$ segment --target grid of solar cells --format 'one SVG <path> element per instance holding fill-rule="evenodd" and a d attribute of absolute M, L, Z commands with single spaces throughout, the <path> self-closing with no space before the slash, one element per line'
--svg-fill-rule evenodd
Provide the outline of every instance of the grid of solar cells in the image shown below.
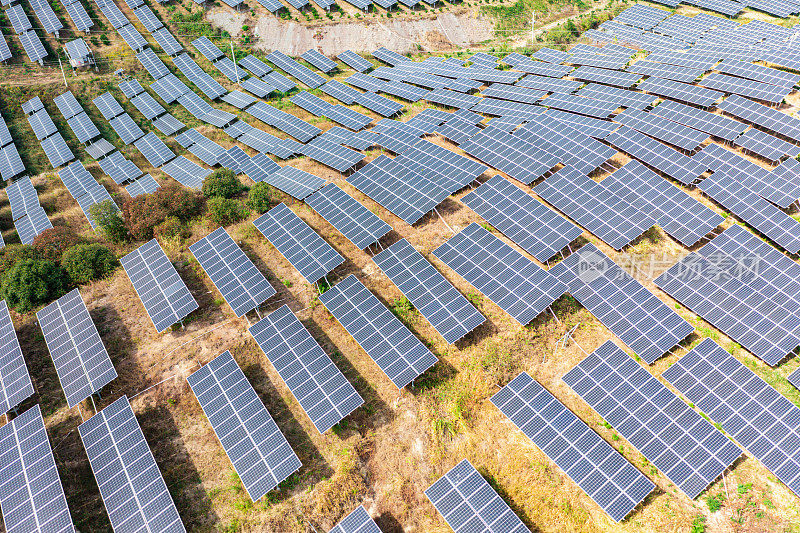
<path fill-rule="evenodd" d="M 131 103 L 139 110 L 146 119 L 153 120 L 157 117 L 167 112 L 166 109 L 153 98 L 149 93 L 142 92 L 130 98 Z"/>
<path fill-rule="evenodd" d="M 264 98 L 276 90 L 273 86 L 256 77 L 249 77 L 244 79 L 240 76 L 239 84 L 245 90 L 260 98 Z"/>
<path fill-rule="evenodd" d="M 582 234 L 582 230 L 502 177 L 497 175 L 460 200 L 497 229 L 543 263 Z"/>
<path fill-rule="evenodd" d="M 140 177 L 125 187 L 126 191 L 132 198 L 140 195 L 149 194 L 157 190 L 161 187 L 156 180 L 149 174 Z"/>
<path fill-rule="evenodd" d="M 483 90 L 481 94 L 486 97 L 492 97 L 530 104 L 534 104 L 546 95 L 546 91 L 532 89 L 527 87 L 507 85 L 498 83 L 493 83 L 488 88 Z"/>
<path fill-rule="evenodd" d="M 281 203 L 269 210 L 252 223 L 301 274 L 310 283 L 314 284 L 344 262 L 344 258 L 287 206 Z"/>
<path fill-rule="evenodd" d="M 302 153 L 310 158 L 334 169 L 340 172 L 344 172 L 351 168 L 363 160 L 365 156 L 359 152 L 327 140 L 318 138 L 307 144 L 303 145 L 301 149 Z"/>
<path fill-rule="evenodd" d="M 73 407 L 113 380 L 118 376 L 78 290 L 75 289 L 37 312 L 37 317 L 58 374 L 59 379 L 67 399 L 69 407 Z"/>
<path fill-rule="evenodd" d="M 5 413 L 13 409 L 34 393 L 32 383 L 23 356 L 9 311 L 5 300 L 0 300 L 0 354 L 3 354 L 0 358 L 0 412 Z M 5 484 L 0 482 L 0 486 Z"/>
<path fill-rule="evenodd" d="M 381 89 L 384 83 L 384 82 L 370 75 L 362 73 L 356 73 L 344 79 L 344 82 L 366 91 L 377 91 Z"/>
<path fill-rule="evenodd" d="M 800 147 L 754 128 L 751 128 L 742 135 L 734 140 L 734 144 L 744 149 L 761 156 L 773 163 L 779 162 L 784 156 L 797 157 L 800 153 Z"/>
<path fill-rule="evenodd" d="M 617 22 L 646 30 L 650 30 L 670 15 L 671 12 L 641 4 L 636 4 L 618 14 L 614 19 Z"/>
<path fill-rule="evenodd" d="M 161 48 L 170 56 L 174 56 L 184 50 L 183 45 L 178 42 L 172 34 L 165 26 L 151 33 L 153 37 Z"/>
<path fill-rule="evenodd" d="M 133 162 L 127 159 L 118 151 L 115 151 L 110 154 L 99 161 L 99 164 L 104 173 L 111 177 L 115 183 L 120 184 L 139 177 L 144 173 Z"/>
<path fill-rule="evenodd" d="M 530 58 L 555 64 L 562 63 L 570 54 L 567 52 L 546 47 L 543 47 L 531 55 Z M 527 58 L 524 56 L 515 52 L 504 57 L 503 61 L 513 66 L 516 61 L 520 61 Z"/>
<path fill-rule="evenodd" d="M 691 83 L 703 74 L 704 70 L 682 66 L 665 64 L 648 61 L 640 60 L 627 67 L 626 71 L 649 76 L 686 83 Z"/>
<path fill-rule="evenodd" d="M 398 388 L 402 389 L 435 364 L 439 360 L 352 274 L 321 295 L 319 299 L 323 304 Z"/>
<path fill-rule="evenodd" d="M 584 81 L 595 82 L 624 88 L 628 88 L 632 86 L 641 79 L 641 75 L 630 72 L 623 72 L 615 70 L 609 70 L 606 68 L 599 68 L 592 66 L 581 66 L 581 67 L 569 73 L 569 77 Z M 627 62 L 627 58 L 623 58 L 622 63 Z"/>
<path fill-rule="evenodd" d="M 206 169 L 183 156 L 178 156 L 160 168 L 163 172 L 185 186 L 196 189 L 201 188 L 203 181 L 213 172 L 209 169 Z"/>
<path fill-rule="evenodd" d="M 664 64 L 683 66 L 687 68 L 700 69 L 704 71 L 710 70 L 719 61 L 718 57 L 712 54 L 705 54 L 695 51 L 677 51 L 663 50 L 651 53 L 647 56 L 647 60 Z M 676 17 L 670 17 L 667 22 Z"/>
<path fill-rule="evenodd" d="M 564 213 L 614 248 L 618 250 L 629 244 L 655 224 L 655 220 L 626 201 L 605 188 L 601 183 L 596 182 L 583 173 L 571 167 L 564 167 L 534 188 L 534 192 L 546 201 Z"/>
<path fill-rule="evenodd" d="M 32 29 L 32 24 L 25 13 L 21 4 L 16 4 L 7 8 L 5 12 L 17 34 L 21 34 Z"/>
<path fill-rule="evenodd" d="M 694 499 L 723 473 L 741 454 L 741 449 L 685 403 L 658 380 L 629 357 L 611 341 L 607 341 L 564 376 L 563 380 L 649 460 L 689 497 Z"/>
<path fill-rule="evenodd" d="M 794 74 L 780 70 L 747 62 L 730 59 L 726 59 L 716 66 L 715 70 L 728 74 L 780 87 L 785 87 L 790 88 L 796 85 L 800 82 L 800 75 Z"/>
<path fill-rule="evenodd" d="M 741 445 L 752 454 L 794 492 L 800 495 L 800 458 L 795 443 L 800 437 L 797 430 L 797 422 L 800 418 L 800 410 L 768 384 L 712 340 L 706 339 L 663 373 L 662 377 L 694 403 L 715 422 L 719 424 Z"/>
<path fill-rule="evenodd" d="M 373 67 L 373 64 L 361 56 L 350 50 L 346 50 L 338 55 L 336 58 L 343 62 L 350 67 L 358 72 L 364 72 Z"/>
<path fill-rule="evenodd" d="M 426 495 L 454 531 L 474 531 L 519 533 L 528 532 L 529 530 L 507 504 L 472 465 L 468 460 L 464 459 L 425 491 Z"/>
<path fill-rule="evenodd" d="M 409 300 L 434 327 L 448 343 L 454 343 L 483 323 L 485 319 L 466 298 L 462 295 L 405 239 L 401 239 L 373 258 L 375 262 Z"/>
<path fill-rule="evenodd" d="M 167 113 L 153 120 L 152 125 L 162 133 L 167 136 L 171 136 L 187 126 L 171 114 Z"/>
<path fill-rule="evenodd" d="M 690 184 L 702 174 L 706 169 L 702 164 L 651 138 L 626 126 L 623 126 L 606 136 L 605 140 L 618 149 L 686 185 Z"/>
<path fill-rule="evenodd" d="M 120 35 L 131 49 L 138 52 L 148 46 L 146 39 L 141 34 L 133 25 L 127 24 L 117 30 Z"/>
<path fill-rule="evenodd" d="M 335 62 L 314 49 L 310 49 L 301 55 L 300 57 L 321 71 L 327 74 L 333 71 L 337 66 Z"/>
<path fill-rule="evenodd" d="M 550 273 L 568 285 L 570 293 L 608 328 L 614 334 L 630 347 L 639 356 L 649 364 L 653 363 L 694 331 L 694 327 L 681 317 L 603 253 L 593 244 L 589 243 L 550 269 Z"/>
<path fill-rule="evenodd" d="M 84 7 L 80 2 L 68 2 L 61 1 L 70 18 L 78 31 L 88 33 L 94 24 L 94 23 L 89 16 Z"/>
<path fill-rule="evenodd" d="M 48 54 L 44 47 L 40 38 L 32 29 L 23 33 L 18 36 L 19 39 L 27 56 L 32 62 L 36 62 L 48 56 Z"/>
<path fill-rule="evenodd" d="M 661 227 L 670 235 L 687 247 L 692 246 L 723 222 L 724 218 L 656 174 L 637 161 L 633 160 L 614 172 L 602 181 L 602 185 L 643 212 L 651 213 Z"/>
<path fill-rule="evenodd" d="M 796 141 L 800 141 L 800 119 L 794 117 L 765 105 L 757 103 L 737 95 L 732 95 L 724 100 L 719 104 L 718 109 L 752 124 L 760 126 Z"/>
<path fill-rule="evenodd" d="M 84 110 L 71 91 L 68 91 L 57 96 L 53 99 L 62 115 L 67 120 L 84 111 Z"/>
<path fill-rule="evenodd" d="M 40 109 L 26 117 L 36 137 L 40 141 L 57 132 L 57 129 L 46 109 Z"/>
<path fill-rule="evenodd" d="M 190 92 L 189 88 L 179 79 L 175 75 L 171 73 L 159 79 L 150 86 L 162 100 L 168 104 L 172 103 L 179 99 L 182 96 Z"/>
<path fill-rule="evenodd" d="M 291 311 L 288 306 L 284 305 L 248 329 L 260 347 L 320 433 L 325 432 L 362 405 L 364 401 L 304 326 Z"/>
<path fill-rule="evenodd" d="M 232 308 L 235 314 L 240 317 L 263 303 L 277 292 L 247 256 L 228 234 L 225 229 L 221 227 L 202 239 L 191 245 L 190 250 L 214 284 Z"/>
<path fill-rule="evenodd" d="M 603 119 L 608 118 L 619 106 L 615 103 L 603 102 L 596 100 L 570 94 L 558 93 L 554 93 L 541 101 L 540 104 L 547 107 Z"/>
<path fill-rule="evenodd" d="M 337 80 L 331 80 L 319 88 L 321 91 L 326 94 L 337 99 L 345 104 L 350 105 L 356 102 L 360 93 L 354 89 L 345 85 L 341 82 Z"/>
<path fill-rule="evenodd" d="M 637 85 L 637 89 L 643 91 L 660 96 L 704 107 L 709 107 L 719 100 L 724 94 L 724 93 L 706 88 L 670 80 L 666 80 L 654 77 L 650 77 Z"/>
<path fill-rule="evenodd" d="M 25 171 L 25 167 L 17 150 L 13 144 L 8 144 L 0 150 L 0 176 L 4 180 L 8 180 L 16 176 Z"/>
<path fill-rule="evenodd" d="M 481 131 L 480 127 L 468 121 L 455 117 L 438 126 L 435 130 L 436 133 L 456 144 L 462 144 Z"/>
<path fill-rule="evenodd" d="M 392 230 L 391 226 L 382 220 L 335 184 L 328 184 L 319 191 L 305 199 L 306 203 L 332 225 L 358 248 L 363 249 L 376 242 Z"/>
<path fill-rule="evenodd" d="M 125 270 L 157 331 L 161 332 L 181 320 L 199 306 L 156 239 L 153 239 L 121 258 L 120 262 Z"/>
<path fill-rule="evenodd" d="M 577 95 L 615 104 L 621 107 L 625 107 L 631 109 L 643 109 L 653 104 L 656 98 L 654 96 L 615 87 L 594 83 L 590 83 L 576 92 Z"/>
<path fill-rule="evenodd" d="M 242 80 L 247 77 L 248 73 L 239 67 L 228 57 L 222 57 L 213 63 L 215 67 L 232 82 L 236 82 L 238 83 Z"/>
<path fill-rule="evenodd" d="M 59 132 L 45 139 L 41 142 L 41 146 L 51 165 L 55 169 L 75 159 L 74 155 Z"/>
<path fill-rule="evenodd" d="M 775 104 L 780 104 L 791 91 L 791 87 L 781 87 L 745 79 L 735 77 L 720 73 L 711 73 L 699 82 L 701 86 L 731 94 L 735 94 L 769 102 Z"/>
<path fill-rule="evenodd" d="M 0 456 L 3 466 L 0 470 L 0 500 L 5 528 L 10 533 L 47 532 L 67 533 L 75 531 L 40 409 L 38 403 L 0 428 Z"/>
<path fill-rule="evenodd" d="M 188 54 L 184 53 L 177 56 L 172 61 L 186 77 L 202 92 L 209 98 L 213 100 L 219 97 L 228 91 L 217 81 L 202 69 L 197 64 Z"/>
<path fill-rule="evenodd" d="M 377 525 L 366 511 L 363 506 L 360 505 L 336 525 L 329 533 L 382 533 Z"/>
<path fill-rule="evenodd" d="M 134 142 L 136 147 L 153 167 L 160 167 L 177 156 L 169 149 L 163 141 L 152 132 L 150 132 Z"/>
<path fill-rule="evenodd" d="M 372 56 L 379 60 L 391 65 L 394 66 L 411 60 L 409 58 L 398 53 L 388 49 L 384 47 L 380 47 L 372 52 Z"/>
<path fill-rule="evenodd" d="M 432 252 L 434 255 L 451 268 L 520 323 L 525 326 L 568 290 L 566 285 L 476 223 L 471 224 Z"/>
<path fill-rule="evenodd" d="M 190 43 L 207 59 L 212 62 L 218 59 L 224 55 L 220 49 L 205 36 L 201 36 Z"/>
<path fill-rule="evenodd" d="M 199 159 L 205 163 L 212 166 L 216 164 L 219 157 L 224 150 L 220 145 L 209 139 L 195 129 L 189 129 L 174 138 L 176 141 Z"/>
<path fill-rule="evenodd" d="M 145 5 L 142 5 L 133 10 L 134 15 L 136 16 L 148 32 L 152 32 L 162 27 L 163 25 L 160 20 L 149 7 Z"/>
<path fill-rule="evenodd" d="M 380 91 L 412 102 L 415 102 L 423 98 L 427 95 L 428 91 L 419 87 L 397 80 L 389 81 L 382 85 Z"/>
<path fill-rule="evenodd" d="M 67 120 L 68 125 L 80 143 L 86 143 L 95 138 L 100 136 L 100 132 L 96 126 L 85 112 L 81 111 L 80 113 Z"/>
<path fill-rule="evenodd" d="M 480 97 L 473 95 L 469 95 L 441 88 L 432 90 L 426 94 L 425 99 L 428 102 L 451 107 L 468 109 L 476 105 L 481 101 Z"/>
<path fill-rule="evenodd" d="M 124 395 L 81 424 L 78 429 L 113 528 L 117 531 L 157 531 L 181 533 L 185 530 L 174 503 L 129 403 L 128 397 Z"/>
<path fill-rule="evenodd" d="M 471 138 L 460 146 L 464 151 L 490 166 L 507 174 L 518 181 L 528 184 L 532 183 L 560 163 L 558 157 L 536 149 L 530 142 L 496 128 L 486 128 Z"/>
<path fill-rule="evenodd" d="M 615 116 L 613 120 L 630 128 L 649 135 L 655 138 L 688 151 L 692 151 L 698 148 L 708 138 L 707 134 L 658 116 L 639 110 L 629 109 Z"/>
<path fill-rule="evenodd" d="M 800 223 L 760 196 L 752 189 L 745 184 L 730 176 L 727 172 L 717 171 L 697 185 L 701 190 L 782 248 L 793 254 L 800 252 Z"/>
<path fill-rule="evenodd" d="M 321 133 L 321 129 L 304 121 L 293 115 L 277 109 L 264 102 L 260 101 L 249 107 L 246 111 L 256 118 L 267 124 L 283 131 L 301 142 L 307 142 Z"/>
<path fill-rule="evenodd" d="M 524 371 L 491 398 L 491 402 L 605 511 L 617 522 L 626 517 L 656 486 L 549 392 L 529 375 Z"/>
<path fill-rule="evenodd" d="M 554 119 L 560 123 L 565 124 L 571 128 L 595 139 L 602 139 L 620 126 L 610 121 L 583 116 L 568 112 L 555 109 L 548 109 L 543 116 Z"/>
<path fill-rule="evenodd" d="M 152 77 L 158 80 L 170 74 L 169 70 L 162 60 L 157 56 L 153 50 L 148 47 L 136 54 L 137 58 Z"/>
<path fill-rule="evenodd" d="M 554 78 L 560 78 L 568 74 L 575 67 L 564 65 L 557 65 L 541 61 L 534 61 L 520 54 L 511 54 L 503 59 L 504 62 L 509 63 L 517 70 L 532 75 L 544 76 Z M 515 58 L 510 59 L 511 55 Z"/>
<path fill-rule="evenodd" d="M 487 167 L 468 158 L 426 140 L 420 140 L 405 150 L 394 160 L 400 164 L 410 168 L 438 184 L 449 193 L 459 190 L 472 182 L 486 171 Z"/>
<path fill-rule="evenodd" d="M 323 85 L 327 80 L 296 61 L 282 52 L 276 50 L 265 56 L 268 60 L 312 89 Z"/>
<path fill-rule="evenodd" d="M 110 142 L 103 138 L 99 138 L 84 147 L 89 156 L 95 159 L 99 159 L 103 157 L 114 150 L 116 149 Z"/>
<path fill-rule="evenodd" d="M 653 109 L 649 114 L 662 117 L 677 123 L 682 124 L 728 141 L 732 141 L 747 129 L 747 125 L 730 118 L 698 109 L 678 102 L 665 100 Z"/>
<path fill-rule="evenodd" d="M 192 389 L 250 497 L 255 503 L 302 466 L 298 458 L 230 353 L 226 351 L 212 360 L 187 378 Z"/>

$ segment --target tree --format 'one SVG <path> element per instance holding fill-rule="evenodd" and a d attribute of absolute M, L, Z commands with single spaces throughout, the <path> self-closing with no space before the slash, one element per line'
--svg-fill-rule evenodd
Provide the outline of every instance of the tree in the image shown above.
<path fill-rule="evenodd" d="M 26 312 L 38 305 L 56 299 L 65 293 L 69 285 L 67 277 L 63 269 L 51 262 L 32 259 L 23 259 L 17 263 L 3 275 L 0 285 L 0 296 L 5 299 L 9 307 L 13 308 L 20 312 Z"/>
<path fill-rule="evenodd" d="M 10 244 L 0 250 L 0 275 L 13 267 L 17 263 L 26 259 L 36 259 L 39 257 L 37 252 L 31 245 L 17 244 Z"/>
<path fill-rule="evenodd" d="M 264 182 L 258 182 L 249 190 L 247 204 L 250 208 L 258 213 L 265 213 L 276 201 L 273 188 L 268 184 Z"/>
<path fill-rule="evenodd" d="M 247 216 L 249 211 L 245 205 L 236 200 L 219 197 L 209 199 L 207 203 L 208 211 L 208 216 L 211 221 L 215 223 L 223 226 L 244 220 Z"/>
<path fill-rule="evenodd" d="M 64 253 L 61 263 L 64 269 L 74 283 L 80 284 L 104 277 L 114 271 L 118 263 L 113 253 L 107 248 L 99 244 L 82 244 L 75 246 Z"/>
<path fill-rule="evenodd" d="M 230 198 L 242 191 L 243 187 L 234 173 L 230 169 L 223 168 L 217 170 L 205 179 L 202 186 L 202 193 L 207 198 L 221 197 L 224 198 Z"/>
<path fill-rule="evenodd" d="M 125 242 L 128 238 L 128 232 L 118 207 L 114 201 L 110 199 L 90 206 L 90 215 L 95 223 L 111 241 L 116 243 Z"/>
<path fill-rule="evenodd" d="M 32 244 L 33 248 L 36 252 L 39 258 L 56 264 L 60 263 L 63 253 L 74 246 L 84 242 L 83 238 L 78 235 L 70 228 L 66 226 L 57 226 L 46 230 L 36 236 Z"/>
<path fill-rule="evenodd" d="M 186 190 L 179 186 L 173 184 L 159 189 L 153 193 L 128 199 L 123 204 L 123 215 L 128 234 L 135 240 L 148 240 L 153 238 L 153 229 L 171 216 L 177 217 L 180 221 L 185 222 L 198 213 L 202 204 L 202 198 L 198 193 Z"/>

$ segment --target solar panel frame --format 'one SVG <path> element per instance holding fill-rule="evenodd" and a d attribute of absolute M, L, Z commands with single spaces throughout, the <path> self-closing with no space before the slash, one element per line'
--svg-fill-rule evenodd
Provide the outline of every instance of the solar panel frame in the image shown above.
<path fill-rule="evenodd" d="M 759 82 L 736 77 L 725 74 L 715 72 L 706 76 L 699 82 L 700 86 L 728 93 L 752 98 L 758 100 L 766 101 L 773 104 L 780 104 L 791 91 L 791 87 L 779 87 Z"/>
<path fill-rule="evenodd" d="M 354 70 L 362 73 L 368 70 L 374 66 L 371 62 L 361 56 L 350 50 L 347 50 L 337 55 L 337 59 L 341 61 Z"/>
<path fill-rule="evenodd" d="M 84 7 L 80 2 L 62 2 L 62 4 L 79 32 L 89 33 L 89 31 L 94 25 L 94 23 L 89 16 Z"/>
<path fill-rule="evenodd" d="M 331 182 L 315 193 L 305 198 L 305 202 L 311 207 L 359 249 L 363 249 L 377 242 L 392 230 L 392 227 L 335 184 Z"/>
<path fill-rule="evenodd" d="M 532 144 L 524 139 L 494 128 L 486 128 L 459 146 L 462 150 L 490 166 L 507 174 L 518 181 L 528 184 L 532 183 L 556 166 L 560 162 L 556 156 L 536 149 Z"/>
<path fill-rule="evenodd" d="M 22 173 L 25 172 L 26 169 L 16 148 L 12 143 L 0 149 L 0 177 L 4 180 L 9 180 Z"/>
<path fill-rule="evenodd" d="M 26 117 L 37 139 L 41 141 L 49 136 L 54 134 L 58 131 L 46 109 L 39 109 Z"/>
<path fill-rule="evenodd" d="M 703 108 L 707 108 L 713 105 L 717 102 L 724 96 L 723 92 L 718 91 L 707 88 L 659 78 L 650 77 L 636 85 L 638 90 L 675 100 L 699 106 Z"/>
<path fill-rule="evenodd" d="M 180 321 L 193 311 L 200 307 L 156 239 L 152 239 L 135 250 L 119 259 L 157 332 L 161 332 Z"/>
<path fill-rule="evenodd" d="M 5 12 L 11 23 L 13 28 L 18 35 L 22 34 L 32 29 L 33 27 L 21 4 L 16 4 L 8 7 Z"/>
<path fill-rule="evenodd" d="M 126 158 L 118 151 L 115 151 L 99 160 L 99 164 L 104 173 L 111 177 L 115 183 L 120 184 L 140 177 L 143 173 L 134 162 Z"/>
<path fill-rule="evenodd" d="M 124 144 L 128 145 L 133 143 L 146 135 L 128 113 L 124 113 L 109 120 L 109 123 L 114 130 L 123 142 Z"/>
<path fill-rule="evenodd" d="M 746 130 L 748 125 L 730 118 L 695 108 L 675 101 L 665 100 L 655 107 L 650 113 L 701 131 L 727 141 L 732 141 Z"/>
<path fill-rule="evenodd" d="M 169 491 L 132 409 L 127 396 L 125 394 L 81 424 L 78 429 L 110 520 L 115 531 L 155 530 L 173 533 L 184 533 L 185 529 Z"/>
<path fill-rule="evenodd" d="M 127 24 L 117 29 L 117 31 L 126 43 L 134 52 L 138 52 L 144 49 L 148 46 L 148 43 L 138 30 L 131 24 Z"/>
<path fill-rule="evenodd" d="M 750 152 L 754 153 L 775 164 L 781 161 L 785 155 L 790 158 L 796 158 L 800 153 L 800 147 L 792 143 L 783 140 L 760 130 L 751 128 L 733 141 L 734 144 Z"/>
<path fill-rule="evenodd" d="M 568 73 L 568 77 L 583 81 L 600 83 L 623 88 L 630 88 L 643 77 L 637 73 L 628 71 L 610 70 L 607 68 L 599 68 L 595 66 L 584 65 Z M 604 64 L 613 65 L 621 63 L 624 65 L 628 60 L 628 58 L 623 58 L 614 62 L 609 62 L 605 59 L 592 61 L 600 65 Z M 589 57 L 581 63 L 586 63 L 590 62 Z M 596 55 L 597 58 L 602 58 L 603 56 Z"/>
<path fill-rule="evenodd" d="M 83 107 L 77 100 L 71 91 L 68 91 L 57 96 L 53 99 L 65 120 L 67 120 L 84 111 Z"/>
<path fill-rule="evenodd" d="M 568 290 L 566 285 L 479 225 L 474 222 L 434 250 L 432 254 L 457 273 L 522 325 L 528 324 Z"/>
<path fill-rule="evenodd" d="M 323 85 L 327 80 L 323 77 L 317 74 L 280 51 L 274 50 L 266 56 L 266 59 L 297 79 L 302 83 L 313 89 Z"/>
<path fill-rule="evenodd" d="M 154 120 L 158 117 L 166 113 L 166 109 L 159 103 L 147 92 L 142 92 L 130 98 L 130 101 L 147 120 Z"/>
<path fill-rule="evenodd" d="M 153 167 L 160 167 L 178 156 L 157 136 L 152 131 L 135 141 L 136 147 Z"/>
<path fill-rule="evenodd" d="M 571 94 L 561 93 L 554 93 L 541 101 L 540 105 L 546 107 L 602 119 L 608 118 L 619 106 L 614 103 L 604 102 Z"/>
<path fill-rule="evenodd" d="M 616 115 L 613 120 L 639 132 L 644 133 L 661 141 L 691 152 L 697 149 L 708 139 L 708 135 L 700 131 L 643 111 L 633 109 L 629 109 Z"/>
<path fill-rule="evenodd" d="M 0 299 L 0 354 L 0 395 L 0 412 L 5 413 L 13 409 L 35 393 L 30 377 L 19 343 L 6 301 Z"/>
<path fill-rule="evenodd" d="M 336 62 L 325 56 L 315 49 L 309 49 L 300 56 L 303 59 L 324 73 L 329 74 L 338 67 L 337 66 Z"/>
<path fill-rule="evenodd" d="M 174 56 L 183 51 L 184 49 L 183 45 L 178 42 L 167 27 L 162 27 L 150 33 L 151 34 L 163 51 L 170 56 Z"/>
<path fill-rule="evenodd" d="M 93 322 L 77 288 L 39 310 L 36 314 L 70 409 L 84 400 L 116 378 L 117 374 Z"/>
<path fill-rule="evenodd" d="M 176 157 L 161 167 L 162 172 L 163 172 L 185 186 L 196 189 L 201 189 L 204 179 L 212 174 L 212 170 L 204 168 L 192 161 L 181 155 Z"/>
<path fill-rule="evenodd" d="M 187 126 L 173 115 L 169 113 L 166 113 L 158 117 L 151 122 L 153 126 L 166 136 L 172 136 Z"/>
<path fill-rule="evenodd" d="M 648 76 L 671 80 L 686 83 L 692 83 L 703 74 L 705 70 L 683 66 L 665 64 L 644 60 L 639 60 L 626 67 L 626 71 Z"/>
<path fill-rule="evenodd" d="M 583 422 L 562 403 L 528 374 L 523 372 L 489 399 L 498 409 L 558 466 L 596 503 L 616 522 L 622 521 L 656 486 Z"/>
<path fill-rule="evenodd" d="M 209 61 L 213 62 L 224 56 L 223 52 L 205 36 L 201 36 L 191 42 L 192 45 Z"/>
<path fill-rule="evenodd" d="M 51 165 L 55 169 L 75 159 L 75 157 L 63 138 L 60 133 L 55 133 L 41 142 L 41 146 Z"/>
<path fill-rule="evenodd" d="M 221 227 L 191 245 L 189 249 L 208 275 L 212 282 L 232 308 L 237 317 L 243 316 L 277 293 L 275 289 L 242 250 L 236 244 L 224 228 Z"/>
<path fill-rule="evenodd" d="M 358 279 L 355 275 L 351 274 L 320 295 L 319 299 L 327 309 L 375 362 L 399 390 L 405 387 L 435 364 L 439 359 L 407 329 Z"/>

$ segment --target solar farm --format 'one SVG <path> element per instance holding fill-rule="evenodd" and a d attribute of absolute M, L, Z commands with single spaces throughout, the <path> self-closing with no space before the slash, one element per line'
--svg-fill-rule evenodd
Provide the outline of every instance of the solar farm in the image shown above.
<path fill-rule="evenodd" d="M 800 16 L 799 2 L 700 0 L 606 5 L 609 15 L 560 43 L 501 38 L 503 45 L 436 50 L 318 46 L 299 52 L 256 46 L 217 28 L 195 32 L 174 12 L 214 16 L 256 13 L 237 0 L 210 7 L 146 1 L 14 0 L 2 4 L 15 38 L 0 41 L 0 60 L 32 82 L 0 81 L 0 505 L 3 531 L 227 532 L 552 532 L 794 531 L 800 521 Z M 274 22 L 317 10 L 307 0 L 259 1 L 258 14 Z M 420 15 L 438 4 L 381 0 L 378 11 Z M 376 14 L 378 8 L 363 0 L 342 7 L 314 0 L 326 12 Z"/>

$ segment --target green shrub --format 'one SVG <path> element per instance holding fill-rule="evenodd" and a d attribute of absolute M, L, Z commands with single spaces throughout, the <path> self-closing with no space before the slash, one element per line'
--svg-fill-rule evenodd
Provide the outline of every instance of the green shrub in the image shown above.
<path fill-rule="evenodd" d="M 181 222 L 185 222 L 198 213 L 202 205 L 202 198 L 198 193 L 187 190 L 176 184 L 172 184 L 161 188 L 151 194 L 143 195 L 128 199 L 123 204 L 123 212 L 125 224 L 130 237 L 136 240 L 148 240 L 153 238 L 153 229 L 171 216 L 178 218 Z"/>
<path fill-rule="evenodd" d="M 216 197 L 229 198 L 239 193 L 243 188 L 237 177 L 231 170 L 222 168 L 217 170 L 204 180 L 202 190 L 203 195 L 207 198 L 212 198 Z"/>
<path fill-rule="evenodd" d="M 113 253 L 107 248 L 99 244 L 94 243 L 92 244 L 81 244 L 73 247 L 65 252 L 62 258 L 62 266 L 74 283 L 80 284 L 104 277 L 110 273 L 116 268 L 117 260 Z"/>
<path fill-rule="evenodd" d="M 167 238 L 175 238 L 183 235 L 184 231 L 184 225 L 176 216 L 169 216 L 161 223 L 153 228 L 153 232 L 156 237 Z"/>
<path fill-rule="evenodd" d="M 112 199 L 95 204 L 90 207 L 90 214 L 93 220 L 110 241 L 117 243 L 123 242 L 128 239 L 128 232 L 119 209 Z"/>
<path fill-rule="evenodd" d="M 247 203 L 248 207 L 258 213 L 265 213 L 273 204 L 277 203 L 277 200 L 274 189 L 268 184 L 264 182 L 258 182 L 249 190 Z"/>
<path fill-rule="evenodd" d="M 214 197 L 207 202 L 208 212 L 208 218 L 213 222 L 220 225 L 226 225 L 241 221 L 247 217 L 249 211 L 244 204 L 236 200 L 219 197 Z"/>
<path fill-rule="evenodd" d="M 36 259 L 39 257 L 37 252 L 31 245 L 17 244 L 11 244 L 0 250 L 0 275 L 7 271 L 20 261 L 27 259 Z"/>
<path fill-rule="evenodd" d="M 83 243 L 84 239 L 75 233 L 71 228 L 64 226 L 57 226 L 53 228 L 48 229 L 36 236 L 32 244 L 33 248 L 40 259 L 54 263 L 59 263 L 64 252 L 76 245 Z"/>
<path fill-rule="evenodd" d="M 8 306 L 20 312 L 27 312 L 36 306 L 50 301 L 59 297 L 65 293 L 69 285 L 67 277 L 63 269 L 51 262 L 32 259 L 24 259 L 18 262 L 3 274 L 0 284 L 0 297 L 6 300 Z"/>

